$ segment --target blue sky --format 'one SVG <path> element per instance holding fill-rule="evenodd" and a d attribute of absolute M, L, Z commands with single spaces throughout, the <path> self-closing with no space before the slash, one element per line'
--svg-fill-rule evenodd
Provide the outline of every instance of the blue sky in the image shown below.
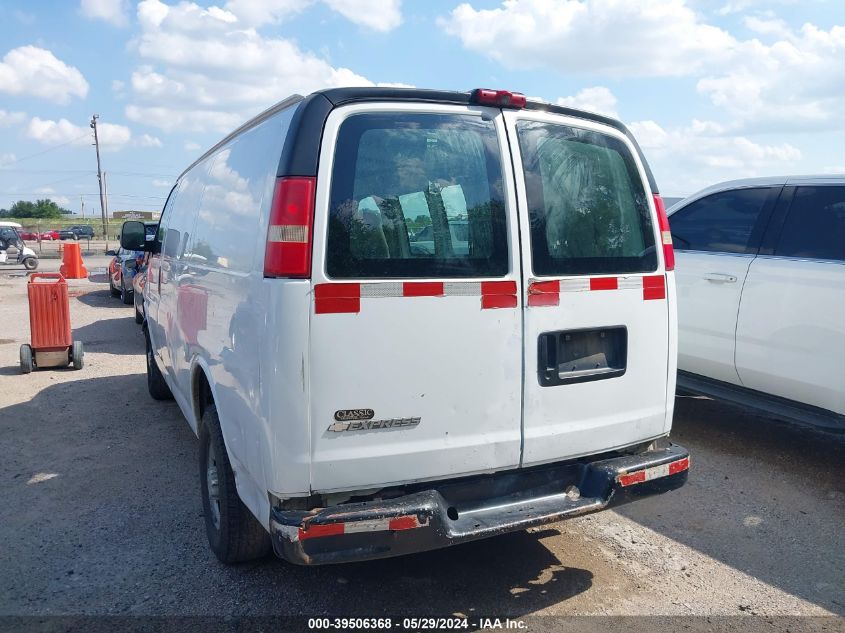
<path fill-rule="evenodd" d="M 83 199 L 86 213 L 99 212 L 95 160 L 88 123 L 93 112 L 100 114 L 103 169 L 107 172 L 111 210 L 159 209 L 176 175 L 202 151 L 246 119 L 288 95 L 337 85 L 396 84 L 464 90 L 479 86 L 517 90 L 534 97 L 616 115 L 631 127 L 644 149 L 665 195 L 683 195 L 720 180 L 757 175 L 845 172 L 842 114 L 845 109 L 845 12 L 839 0 L 459 0 L 229 0 L 186 2 L 171 0 L 98 0 L 0 1 L 0 208 L 17 200 L 50 197 L 78 212 Z"/>

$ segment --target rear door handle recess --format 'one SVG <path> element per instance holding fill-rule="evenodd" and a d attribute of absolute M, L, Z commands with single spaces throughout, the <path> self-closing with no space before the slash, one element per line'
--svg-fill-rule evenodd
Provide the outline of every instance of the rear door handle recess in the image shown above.
<path fill-rule="evenodd" d="M 708 273 L 704 275 L 704 279 L 708 281 L 719 283 L 734 283 L 737 281 L 737 277 L 735 276 L 723 273 L 717 273 Z"/>

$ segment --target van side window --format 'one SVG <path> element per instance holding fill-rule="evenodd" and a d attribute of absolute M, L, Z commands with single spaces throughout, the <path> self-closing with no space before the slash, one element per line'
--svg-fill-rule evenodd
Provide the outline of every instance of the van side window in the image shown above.
<path fill-rule="evenodd" d="M 806 186 L 797 188 L 787 216 L 774 254 L 780 256 L 841 261 L 845 261 L 845 187 L 837 186 Z"/>
<path fill-rule="evenodd" d="M 657 267 L 654 232 L 646 193 L 634 160 L 623 142 L 607 135 L 562 125 L 519 120 L 517 128 L 525 178 L 530 225 L 533 269 L 536 274 L 553 276 L 607 273 L 629 273 L 655 271 Z"/>
<path fill-rule="evenodd" d="M 201 175 L 204 187 L 196 222 L 186 256 L 194 263 L 235 271 L 246 272 L 250 270 L 256 255 L 258 242 L 264 238 L 264 233 L 260 228 L 262 214 L 270 208 L 282 148 L 295 108 L 289 108 L 240 134 L 220 149 L 208 160 L 208 164 Z"/>
<path fill-rule="evenodd" d="M 327 273 L 333 278 L 498 277 L 509 272 L 507 227 L 501 169 L 501 155 L 494 123 L 471 115 L 390 113 L 352 115 L 341 124 L 337 141 L 332 179 L 327 252 Z"/>
<path fill-rule="evenodd" d="M 752 232 L 762 210 L 772 191 L 772 188 L 750 188 L 725 191 L 713 194 L 694 202 L 670 216 L 669 221 L 675 248 L 679 250 L 732 253 L 756 253 L 757 245 L 751 243 Z"/>

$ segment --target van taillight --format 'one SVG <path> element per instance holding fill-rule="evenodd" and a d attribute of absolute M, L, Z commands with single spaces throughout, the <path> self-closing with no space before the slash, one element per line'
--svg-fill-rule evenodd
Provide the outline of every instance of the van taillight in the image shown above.
<path fill-rule="evenodd" d="M 662 198 L 659 194 L 653 194 L 654 202 L 657 214 L 660 233 L 664 256 L 666 272 L 674 270 L 675 264 L 675 259 L 671 233 L 668 218 Z"/>
<path fill-rule="evenodd" d="M 283 177 L 276 180 L 267 236 L 264 269 L 264 277 L 278 277 L 309 278 L 311 271 L 311 253 L 316 177 Z"/>

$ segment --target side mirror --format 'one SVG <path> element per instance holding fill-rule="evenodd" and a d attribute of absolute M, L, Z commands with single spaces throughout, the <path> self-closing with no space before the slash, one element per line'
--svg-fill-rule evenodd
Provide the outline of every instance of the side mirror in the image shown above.
<path fill-rule="evenodd" d="M 137 221 L 127 221 L 122 225 L 120 241 L 122 247 L 127 250 L 140 251 L 150 250 L 145 238 L 145 232 L 144 223 Z"/>
<path fill-rule="evenodd" d="M 107 250 L 105 253 L 106 256 L 116 256 L 117 254 L 115 250 Z"/>

